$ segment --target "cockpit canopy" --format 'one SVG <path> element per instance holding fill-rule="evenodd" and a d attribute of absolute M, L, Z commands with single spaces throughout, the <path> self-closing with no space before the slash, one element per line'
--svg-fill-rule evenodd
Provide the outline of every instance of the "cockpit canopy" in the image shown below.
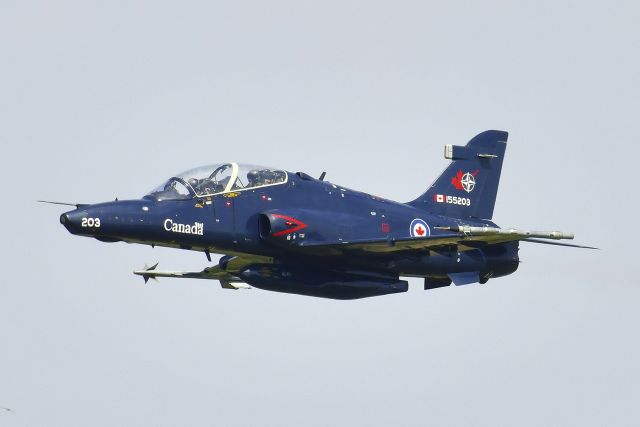
<path fill-rule="evenodd" d="M 240 165 L 236 163 L 226 163 L 224 164 L 210 165 L 192 169 L 172 177 L 164 183 L 153 190 L 147 195 L 159 201 L 164 200 L 176 200 L 207 196 L 234 191 L 239 191 L 275 185 L 279 185 L 287 182 L 288 176 L 286 171 L 253 165 Z"/>

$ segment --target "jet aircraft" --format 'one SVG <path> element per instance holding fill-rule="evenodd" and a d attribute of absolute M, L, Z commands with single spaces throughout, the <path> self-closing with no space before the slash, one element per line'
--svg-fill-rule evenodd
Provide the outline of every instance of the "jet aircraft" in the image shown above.
<path fill-rule="evenodd" d="M 448 286 L 480 283 L 516 272 L 519 264 L 519 241 L 588 248 L 556 241 L 575 237 L 570 233 L 555 231 L 533 231 L 499 228 L 492 219 L 508 134 L 502 131 L 490 130 L 478 134 L 464 146 L 445 145 L 445 158 L 452 162 L 425 192 L 412 201 L 401 203 L 350 189 L 324 180 L 325 173 L 317 179 L 302 172 L 294 173 L 274 168 L 227 163 L 197 168 L 175 175 L 140 199 L 75 205 L 75 209 L 60 215 L 60 221 L 70 233 L 107 242 L 126 242 L 203 252 L 211 263 L 211 252 L 223 255 L 216 264 L 195 272 L 161 271 L 154 266 L 133 272 L 145 279 L 163 277 L 218 280 L 223 288 L 236 289 L 253 287 L 273 291 L 336 299 L 353 299 L 405 292 L 408 288 L 406 277 L 424 278 L 424 290 Z"/>

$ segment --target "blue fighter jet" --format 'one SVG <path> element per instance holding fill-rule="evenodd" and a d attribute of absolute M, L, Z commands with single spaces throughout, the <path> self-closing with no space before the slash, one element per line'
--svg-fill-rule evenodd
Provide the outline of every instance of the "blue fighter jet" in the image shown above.
<path fill-rule="evenodd" d="M 295 173 L 273 168 L 229 163 L 197 168 L 174 176 L 139 200 L 119 200 L 91 205 L 77 204 L 75 209 L 61 215 L 60 221 L 69 232 L 107 242 L 124 242 L 176 248 L 203 252 L 211 263 L 211 253 L 224 254 L 217 263 L 197 272 L 159 271 L 156 265 L 133 273 L 148 279 L 162 277 L 210 279 L 219 281 L 223 288 L 236 289 L 253 287 L 273 291 L 336 299 L 352 299 L 406 292 L 409 284 L 400 277 L 424 278 L 424 289 L 479 283 L 515 272 L 519 264 L 518 249 L 521 241 L 587 248 L 556 241 L 573 238 L 573 234 L 559 231 L 533 231 L 499 228 L 492 219 L 508 134 L 502 131 L 490 130 L 479 134 L 464 146 L 445 145 L 445 157 L 452 162 L 428 189 L 414 200 L 404 203 L 395 202 L 324 181 L 324 172 L 318 180 L 302 172 Z"/>

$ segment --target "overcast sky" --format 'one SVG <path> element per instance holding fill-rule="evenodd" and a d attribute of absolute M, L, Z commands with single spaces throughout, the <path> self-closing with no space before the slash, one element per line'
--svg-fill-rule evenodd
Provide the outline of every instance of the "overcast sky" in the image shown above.
<path fill-rule="evenodd" d="M 1 426 L 213 426 L 640 425 L 640 375 L 637 191 L 638 121 L 640 110 L 640 8 L 637 2 L 524 2 L 293 1 L 111 2 L 3 0 L 0 10 L 0 135 L 4 199 L 0 213 L 3 242 L 0 287 L 0 397 Z M 510 131 L 494 221 L 503 226 L 574 231 L 577 242 L 603 248 L 591 251 L 522 243 L 520 271 L 483 285 L 423 291 L 421 281 L 411 279 L 409 293 L 345 302 L 266 292 L 223 290 L 217 282 L 166 279 L 146 286 L 132 271 L 157 260 L 164 269 L 198 270 L 208 265 L 204 254 L 120 243 L 108 244 L 70 235 L 57 221 L 64 208 L 34 203 L 38 198 L 87 203 L 141 196 L 165 179 L 191 167 L 230 160 L 267 165 L 318 175 L 325 169 L 330 181 L 404 202 L 420 194 L 444 168 L 443 144 L 462 144 L 486 128 Z"/>

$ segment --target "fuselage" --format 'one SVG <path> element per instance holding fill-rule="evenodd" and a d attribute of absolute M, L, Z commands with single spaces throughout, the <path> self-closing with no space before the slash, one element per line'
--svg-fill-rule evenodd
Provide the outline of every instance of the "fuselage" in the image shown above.
<path fill-rule="evenodd" d="M 518 242 L 512 242 L 459 252 L 455 249 L 406 254 L 363 254 L 359 256 L 306 256 L 293 246 L 326 242 L 350 242 L 374 239 L 402 239 L 435 236 L 442 232 L 437 227 L 465 225 L 496 227 L 491 221 L 475 219 L 461 219 L 432 214 L 407 204 L 395 202 L 316 179 L 301 173 L 288 173 L 285 181 L 278 185 L 233 190 L 207 196 L 165 200 L 150 196 L 135 200 L 116 201 L 82 206 L 61 216 L 61 222 L 71 233 L 108 242 L 120 241 L 222 254 L 251 254 L 272 257 L 279 261 L 356 270 L 374 271 L 383 274 L 423 277 L 442 276 L 453 272 L 480 271 L 483 277 L 498 277 L 515 271 L 518 265 Z M 265 220 L 274 216 L 283 222 L 283 230 L 271 230 Z"/>

